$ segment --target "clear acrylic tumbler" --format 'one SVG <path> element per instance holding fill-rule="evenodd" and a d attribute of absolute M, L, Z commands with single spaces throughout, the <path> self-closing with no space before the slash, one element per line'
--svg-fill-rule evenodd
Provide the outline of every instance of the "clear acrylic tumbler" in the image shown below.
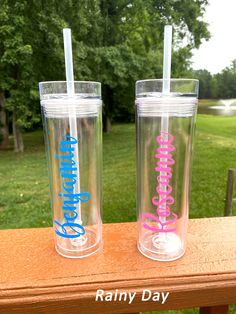
<path fill-rule="evenodd" d="M 53 214 L 53 222 L 55 233 L 55 246 L 58 253 L 64 257 L 79 258 L 88 256 L 98 251 L 102 246 L 101 195 L 102 137 L 102 115 L 101 84 L 97 82 L 74 82 L 74 95 L 67 94 L 67 83 L 63 82 L 45 82 L 39 83 L 40 96 L 49 173 L 51 198 L 51 202 Z"/>
<path fill-rule="evenodd" d="M 152 80 L 136 81 L 136 121 L 137 143 L 137 200 L 138 222 L 138 249 L 145 256 L 152 259 L 162 261 L 171 261 L 179 258 L 185 253 L 186 245 L 186 237 L 189 209 L 189 199 L 191 166 L 192 144 L 197 107 L 198 81 L 187 79 L 170 79 L 170 92 L 163 94 L 163 80 Z"/>

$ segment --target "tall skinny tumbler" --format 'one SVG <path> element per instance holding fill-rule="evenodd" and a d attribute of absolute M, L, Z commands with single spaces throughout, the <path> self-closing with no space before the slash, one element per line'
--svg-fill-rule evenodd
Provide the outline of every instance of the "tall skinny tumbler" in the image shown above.
<path fill-rule="evenodd" d="M 74 82 L 74 94 L 67 94 L 67 82 L 41 82 L 39 86 L 44 129 L 45 141 L 48 162 L 53 220 L 55 235 L 55 246 L 58 253 L 64 257 L 79 258 L 88 256 L 96 252 L 102 247 L 101 194 L 101 173 L 102 151 L 102 115 L 101 84 L 97 82 Z"/>
<path fill-rule="evenodd" d="M 145 80 L 136 82 L 137 162 L 137 196 L 138 222 L 138 248 L 141 253 L 147 257 L 155 260 L 164 261 L 171 261 L 179 258 L 185 253 L 186 245 L 186 237 L 189 209 L 189 200 L 191 165 L 192 144 L 197 107 L 198 85 L 198 80 L 182 79 L 171 79 L 169 93 L 163 92 L 163 80 L 153 79 L 155 80 Z"/>

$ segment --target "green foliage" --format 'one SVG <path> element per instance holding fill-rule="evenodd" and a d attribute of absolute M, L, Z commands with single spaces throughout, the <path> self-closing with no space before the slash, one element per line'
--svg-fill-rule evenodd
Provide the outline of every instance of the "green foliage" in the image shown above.
<path fill-rule="evenodd" d="M 56 2 L 52 0 L 38 0 L 26 1 L 2 0 L 0 15 L 0 90 L 4 91 L 7 98 L 6 107 L 8 111 L 16 113 L 18 125 L 27 128 L 38 122 L 40 116 L 37 92 L 39 81 L 50 80 L 65 80 L 62 31 L 62 27 L 71 27 L 73 36 L 74 64 L 75 80 L 97 80 L 103 82 L 104 88 L 105 114 L 116 119 L 130 120 L 133 114 L 134 82 L 138 79 L 161 77 L 162 67 L 163 32 L 165 23 L 172 23 L 174 27 L 173 76 L 182 76 L 188 71 L 192 48 L 199 46 L 203 38 L 207 39 L 209 35 L 206 24 L 202 19 L 207 0 L 196 1 L 186 0 L 182 1 L 144 0 L 97 0 L 93 1 L 83 0 L 78 1 L 74 0 Z"/>
<path fill-rule="evenodd" d="M 236 60 L 235 60 L 231 63 L 230 67 L 225 68 L 222 72 L 216 75 L 217 84 L 218 84 L 217 96 L 218 96 L 221 98 L 235 98 L 236 96 Z"/>
<path fill-rule="evenodd" d="M 198 70 L 192 72 L 192 76 L 199 79 L 199 87 L 200 85 L 199 93 L 199 97 L 205 99 L 214 98 L 223 99 L 236 98 L 236 60 L 234 60 L 229 67 L 227 67 L 219 73 L 215 75 L 211 75 L 211 73 L 206 70 Z"/>
<path fill-rule="evenodd" d="M 199 80 L 199 98 L 202 99 L 207 99 L 212 98 L 212 87 L 213 81 L 212 83 L 213 78 L 210 72 L 206 70 L 199 70 L 194 72 L 194 76 Z"/>
<path fill-rule="evenodd" d="M 189 61 L 191 57 L 192 48 L 198 47 L 203 38 L 209 38 L 209 34 L 202 18 L 207 1 L 187 1 L 184 7 L 180 1 L 161 1 L 147 0 L 123 1 L 101 1 L 101 13 L 104 17 L 103 38 L 102 42 L 104 53 L 102 53 L 103 58 L 95 61 L 101 64 L 102 74 L 101 79 L 102 83 L 106 86 L 104 96 L 106 106 L 105 112 L 116 120 L 129 121 L 133 118 L 134 83 L 137 79 L 154 78 L 158 78 L 162 77 L 162 62 L 163 36 L 164 24 L 169 23 L 174 24 L 174 44 L 172 68 L 172 76 L 177 77 L 181 77 L 185 75 L 189 67 Z M 112 59 L 108 58 L 112 50 Z"/>
<path fill-rule="evenodd" d="M 32 46 L 24 41 L 24 30 L 26 26 L 24 16 L 25 6 L 25 2 L 17 3 L 11 3 L 11 1 L 5 1 L 2 6 L 2 10 L 0 12 L 0 37 L 1 35 L 0 52 L 1 59 L 0 66 L 0 89 L 9 92 L 10 96 L 6 104 L 6 108 L 11 111 L 15 110 L 20 118 L 19 124 L 26 125 L 27 119 L 31 114 L 29 109 L 31 101 L 30 97 L 28 95 L 28 91 L 30 86 L 31 68 Z"/>
<path fill-rule="evenodd" d="M 1 38 L 0 49 L 0 90 L 3 90 L 7 96 L 6 109 L 10 112 L 16 112 L 17 124 L 25 129 L 40 121 L 38 98 L 38 81 L 49 76 L 51 69 L 49 60 L 44 60 L 44 53 L 50 54 L 50 58 L 53 58 L 58 49 L 59 42 L 55 33 L 55 25 L 60 32 L 63 25 L 46 11 L 39 7 L 38 2 L 34 1 L 29 2 L 25 1 L 12 1 L 4 1 L 0 13 L 0 34 Z M 61 54 L 55 57 L 56 63 L 63 56 L 61 48 Z M 50 47 L 54 49 L 46 51 Z M 53 69 L 54 73 L 56 72 L 53 64 Z M 43 41 L 43 37 L 48 39 Z M 50 25 L 50 32 L 48 27 Z"/>

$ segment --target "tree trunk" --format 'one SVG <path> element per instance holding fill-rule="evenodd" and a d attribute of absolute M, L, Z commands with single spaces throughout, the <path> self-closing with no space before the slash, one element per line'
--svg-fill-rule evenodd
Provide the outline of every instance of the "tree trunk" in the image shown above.
<path fill-rule="evenodd" d="M 15 112 L 13 112 L 13 117 L 12 121 L 14 141 L 14 151 L 17 152 L 23 152 L 24 150 L 24 146 L 22 133 L 21 128 L 17 123 L 16 121 L 17 121 Z"/>
<path fill-rule="evenodd" d="M 111 118 L 110 120 L 109 116 L 105 115 L 104 119 L 104 123 L 103 128 L 104 132 L 107 133 L 111 132 L 112 127 L 111 126 Z"/>
<path fill-rule="evenodd" d="M 103 89 L 103 100 L 105 105 L 104 108 L 104 113 L 103 128 L 104 132 L 109 133 L 111 130 L 111 117 L 113 109 L 113 101 L 114 103 L 113 96 L 113 89 L 108 85 L 104 84 Z"/>
<path fill-rule="evenodd" d="M 8 147 L 9 139 L 9 138 L 8 119 L 6 110 L 5 109 L 5 96 L 3 91 L 1 91 L 0 94 L 0 149 L 4 149 Z"/>

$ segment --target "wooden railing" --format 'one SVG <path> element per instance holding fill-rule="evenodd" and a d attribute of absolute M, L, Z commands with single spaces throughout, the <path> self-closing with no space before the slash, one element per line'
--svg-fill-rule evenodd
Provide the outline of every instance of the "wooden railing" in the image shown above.
<path fill-rule="evenodd" d="M 222 217 L 224 218 L 201 219 L 190 220 L 188 231 L 188 242 L 186 254 L 181 259 L 171 262 L 159 262 L 150 260 L 144 257 L 136 249 L 136 223 L 104 224 L 104 250 L 98 254 L 85 259 L 67 259 L 60 256 L 54 250 L 53 232 L 52 228 L 38 229 L 0 230 L 0 313 L 38 314 L 36 313 L 86 314 L 137 313 L 141 311 L 149 311 L 195 307 L 202 307 L 201 313 L 227 314 L 227 305 L 236 303 L 236 217 Z M 137 292 L 133 302 L 123 301 L 96 301 L 95 298 L 98 288 L 107 292 Z M 142 301 L 141 296 L 144 289 L 154 292 L 170 293 L 164 304 L 159 301 Z"/>

